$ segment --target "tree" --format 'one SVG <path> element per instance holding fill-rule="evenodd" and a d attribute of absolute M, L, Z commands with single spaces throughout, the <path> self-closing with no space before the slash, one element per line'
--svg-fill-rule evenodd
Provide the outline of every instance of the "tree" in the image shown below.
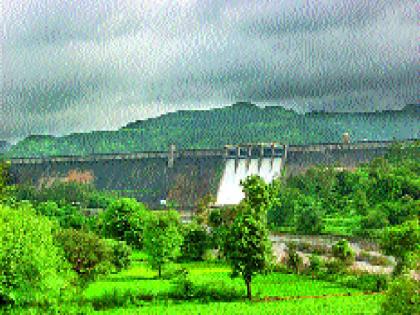
<path fill-rule="evenodd" d="M 413 263 L 420 258 L 420 236 L 419 219 L 414 219 L 416 220 L 407 221 L 400 225 L 385 229 L 381 240 L 380 245 L 385 254 L 394 256 L 396 258 L 397 264 L 394 270 L 394 276 L 402 273 L 407 269 L 413 266 Z"/>
<path fill-rule="evenodd" d="M 105 211 L 100 219 L 103 221 L 103 231 L 106 237 L 112 237 L 126 242 L 136 248 L 142 248 L 143 229 L 149 213 L 143 204 L 132 198 L 121 198 L 112 203 Z"/>
<path fill-rule="evenodd" d="M 159 279 L 161 276 L 162 265 L 178 257 L 181 252 L 181 247 L 183 240 L 182 234 L 180 231 L 180 218 L 178 212 L 172 210 L 156 213 L 152 213 L 146 222 L 144 233 L 144 249 L 148 255 L 149 262 L 153 268 L 158 269 Z"/>
<path fill-rule="evenodd" d="M 59 229 L 54 235 L 55 243 L 63 249 L 65 257 L 72 267 L 72 268 L 79 276 L 84 286 L 86 284 L 100 274 L 107 274 L 113 267 L 112 262 L 114 258 L 114 249 L 105 240 L 101 239 L 96 235 L 94 233 L 82 231 L 70 228 L 71 229 Z"/>
<path fill-rule="evenodd" d="M 247 289 L 247 295 L 248 299 L 252 300 L 252 293 L 251 289 L 252 277 L 255 273 L 260 273 L 268 269 L 271 261 L 271 243 L 268 238 L 268 232 L 266 218 L 267 209 L 270 200 L 268 188 L 264 181 L 258 176 L 251 176 L 241 183 L 246 196 L 239 206 L 239 212 L 228 232 L 225 249 L 226 255 L 232 267 L 232 276 L 237 276 L 241 275 L 245 282 Z"/>
<path fill-rule="evenodd" d="M 10 304 L 37 303 L 55 303 L 60 295 L 60 290 L 69 284 L 71 280 L 71 274 L 65 263 L 65 259 L 54 243 L 52 232 L 57 227 L 45 217 L 36 215 L 34 209 L 28 204 L 20 204 L 18 208 L 13 208 L 0 204 L 0 303 Z"/>

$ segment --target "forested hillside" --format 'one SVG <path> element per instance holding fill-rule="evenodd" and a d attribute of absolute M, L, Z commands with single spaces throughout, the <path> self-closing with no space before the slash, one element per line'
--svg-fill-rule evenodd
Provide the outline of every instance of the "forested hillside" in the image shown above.
<path fill-rule="evenodd" d="M 29 136 L 11 148 L 7 155 L 11 157 L 19 157 L 61 155 L 83 155 L 93 153 L 102 153 L 167 150 L 169 144 L 173 143 L 180 149 L 221 148 L 226 144 L 232 144 L 252 142 L 278 142 L 296 144 L 304 144 L 326 142 L 340 142 L 342 133 L 349 132 L 352 141 L 369 140 L 383 140 L 419 138 L 420 134 L 419 114 L 420 105 L 410 105 L 399 111 L 388 111 L 368 113 L 340 113 L 316 112 L 301 114 L 276 106 L 262 108 L 249 103 L 237 103 L 228 107 L 203 111 L 180 111 L 163 115 L 159 117 L 131 123 L 117 131 L 100 131 L 88 133 L 77 133 L 62 137 L 57 137 L 46 135 Z"/>

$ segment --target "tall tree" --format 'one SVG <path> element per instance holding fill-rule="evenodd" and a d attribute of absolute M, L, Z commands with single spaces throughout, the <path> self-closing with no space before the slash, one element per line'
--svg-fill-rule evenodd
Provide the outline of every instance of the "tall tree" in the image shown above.
<path fill-rule="evenodd" d="M 245 282 L 247 289 L 247 296 L 251 301 L 252 297 L 251 283 L 253 275 L 264 272 L 271 261 L 272 254 L 271 243 L 268 238 L 268 232 L 266 219 L 267 211 L 269 204 L 269 191 L 268 187 L 260 177 L 253 175 L 241 183 L 246 196 L 239 206 L 239 212 L 229 230 L 225 249 L 226 255 L 232 267 L 233 276 L 242 276 Z"/>
<path fill-rule="evenodd" d="M 148 255 L 149 261 L 152 267 L 158 269 L 159 279 L 161 276 L 162 266 L 166 263 L 174 259 L 180 255 L 180 250 L 183 240 L 182 234 L 180 231 L 180 219 L 179 214 L 175 211 L 172 210 L 158 213 L 151 213 L 146 223 L 144 231 L 144 249 Z"/>

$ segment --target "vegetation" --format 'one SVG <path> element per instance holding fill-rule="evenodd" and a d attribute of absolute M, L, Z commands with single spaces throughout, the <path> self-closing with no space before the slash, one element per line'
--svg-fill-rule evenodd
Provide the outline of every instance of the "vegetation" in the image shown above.
<path fill-rule="evenodd" d="M 143 230 L 149 213 L 144 205 L 131 198 L 121 198 L 111 203 L 101 217 L 101 220 L 103 228 L 103 232 L 106 237 L 112 237 L 124 241 L 137 248 L 141 248 L 143 243 Z"/>
<path fill-rule="evenodd" d="M 234 276 L 240 275 L 244 279 L 247 289 L 247 296 L 250 301 L 252 298 L 251 283 L 254 274 L 263 272 L 268 269 L 271 259 L 271 244 L 268 239 L 268 231 L 266 223 L 266 209 L 269 202 L 269 193 L 268 188 L 262 179 L 257 176 L 252 176 L 242 183 L 245 194 L 245 198 L 240 207 L 240 211 L 230 227 L 227 237 L 227 241 L 225 247 L 225 252 L 232 266 Z"/>
<path fill-rule="evenodd" d="M 73 314 L 101 312 L 116 313 L 136 313 L 141 306 L 141 313 L 208 313 L 212 312 L 326 314 L 364 313 L 368 309 L 373 312 L 412 314 L 418 313 L 418 283 L 407 278 L 408 269 L 418 269 L 419 251 L 419 173 L 416 145 L 404 156 L 398 147 L 393 148 L 394 155 L 375 160 L 352 171 L 338 171 L 330 167 L 316 167 L 301 175 L 267 184 L 257 176 L 251 176 L 242 182 L 245 198 L 239 205 L 212 210 L 209 206 L 215 198 L 207 196 L 196 203 L 196 216 L 192 223 L 182 225 L 178 213 L 172 210 L 151 211 L 135 200 L 99 192 L 89 185 L 78 183 L 58 183 L 37 189 L 23 186 L 9 187 L 6 163 L 1 165 L 0 182 L 2 197 L 0 204 L 0 313 L 23 314 Z M 370 294 L 388 289 L 389 276 L 352 271 L 350 267 L 356 257 L 347 240 L 343 239 L 332 246 L 306 242 L 288 245 L 287 259 L 279 263 L 273 260 L 268 226 L 273 229 L 304 234 L 336 234 L 354 237 L 372 238 L 379 243 L 383 252 L 396 258 L 395 278 L 384 296 Z M 375 253 L 361 252 L 358 257 L 371 261 L 384 259 Z M 98 216 L 87 217 L 84 210 L 92 206 L 104 209 Z M 308 266 L 300 253 L 311 254 Z M 247 299 L 261 302 L 251 304 Z"/>
<path fill-rule="evenodd" d="M 371 113 L 337 113 L 315 112 L 302 115 L 291 110 L 287 110 L 280 106 L 268 106 L 264 108 L 248 103 L 238 103 L 228 107 L 203 111 L 180 111 L 173 113 L 169 113 L 159 117 L 131 123 L 118 131 L 98 131 L 87 133 L 79 133 L 61 137 L 34 135 L 28 137 L 14 146 L 6 153 L 7 157 L 21 157 L 63 155 L 85 155 L 95 153 L 112 153 L 167 150 L 170 144 L 174 144 L 179 148 L 187 149 L 210 148 L 222 148 L 226 144 L 265 142 L 270 142 L 274 139 L 282 143 L 306 144 L 309 138 L 311 143 L 341 142 L 342 132 L 350 132 L 353 141 L 365 139 L 374 140 L 415 138 L 419 136 L 418 115 L 418 105 L 407 106 L 403 111 L 387 111 Z M 376 132 L 381 129 L 381 133 Z"/>
<path fill-rule="evenodd" d="M 393 255 L 397 261 L 397 265 L 393 272 L 397 275 L 403 273 L 406 268 L 414 267 L 414 264 L 419 261 L 420 255 L 420 229 L 418 219 L 405 222 L 401 225 L 387 228 L 384 233 L 381 240 L 381 246 L 385 253 L 389 255 Z"/>
<path fill-rule="evenodd" d="M 172 211 L 165 211 L 158 213 L 152 213 L 146 223 L 144 231 L 144 248 L 149 257 L 149 261 L 152 267 L 158 269 L 158 276 L 161 277 L 163 265 L 176 258 L 181 255 L 181 247 L 183 240 L 179 225 L 180 225 L 180 219 L 179 215 L 176 211 L 170 210 Z"/>
<path fill-rule="evenodd" d="M 30 303 L 37 303 L 42 305 L 54 303 L 60 298 L 60 290 L 67 285 L 70 279 L 63 255 L 55 245 L 52 232 L 56 228 L 48 219 L 36 215 L 34 209 L 29 205 L 21 205 L 17 208 L 13 208 L 0 204 L 0 277 L 1 281 L 0 292 L 0 304 L 24 305 Z"/>

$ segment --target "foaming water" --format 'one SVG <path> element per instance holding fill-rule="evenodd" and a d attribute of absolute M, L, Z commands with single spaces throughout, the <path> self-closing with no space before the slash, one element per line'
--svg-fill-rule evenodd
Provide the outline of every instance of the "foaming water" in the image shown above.
<path fill-rule="evenodd" d="M 218 189 L 216 205 L 229 205 L 238 204 L 244 197 L 244 195 L 240 181 L 251 175 L 259 175 L 268 183 L 281 174 L 282 158 L 276 158 L 250 159 L 251 160 L 241 159 L 237 160 L 235 164 L 235 159 L 227 159 L 223 175 Z"/>

